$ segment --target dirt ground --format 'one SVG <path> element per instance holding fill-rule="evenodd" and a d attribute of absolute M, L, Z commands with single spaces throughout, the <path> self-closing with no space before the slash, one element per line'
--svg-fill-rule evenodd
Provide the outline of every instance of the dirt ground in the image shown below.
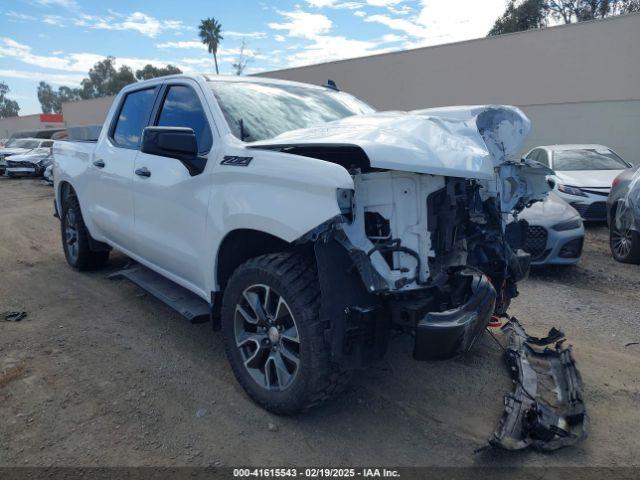
<path fill-rule="evenodd" d="M 584 379 L 592 431 L 581 445 L 552 453 L 487 451 L 474 455 L 474 450 L 484 445 L 502 411 L 502 395 L 512 388 L 497 346 L 485 335 L 471 353 L 452 362 L 413 362 L 408 338 L 395 338 L 385 359 L 361 374 L 341 398 L 303 415 L 277 418 L 254 405 L 237 384 L 224 356 L 220 335 L 212 333 L 210 324 L 193 325 L 127 281 L 107 281 L 105 274 L 125 264 L 124 256 L 115 255 L 106 272 L 78 273 L 67 267 L 61 251 L 58 220 L 52 216 L 53 190 L 39 181 L 0 179 L 0 312 L 14 310 L 28 311 L 28 317 L 19 322 L 0 321 L 0 466 L 181 466 L 288 466 L 292 465 L 497 466 L 640 466 L 640 379 L 640 344 L 626 345 L 640 340 L 640 267 L 615 263 L 609 253 L 605 227 L 589 227 L 584 256 L 576 268 L 536 270 L 522 286 L 511 310 L 533 334 L 543 334 L 554 325 L 567 332 Z"/>

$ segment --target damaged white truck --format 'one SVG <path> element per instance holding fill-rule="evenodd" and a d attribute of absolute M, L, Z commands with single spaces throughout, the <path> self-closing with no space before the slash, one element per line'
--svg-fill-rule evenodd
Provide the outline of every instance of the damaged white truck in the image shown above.
<path fill-rule="evenodd" d="M 97 142 L 55 142 L 54 151 L 55 206 L 60 218 L 63 248 L 68 263 L 80 271 L 105 265 L 112 248 L 125 253 L 133 263 L 113 276 L 127 277 L 194 321 L 212 320 L 214 329 L 221 329 L 229 361 L 240 384 L 258 404 L 276 413 L 293 413 L 318 404 L 343 390 L 352 372 L 383 356 L 392 330 L 407 332 L 415 338 L 414 357 L 419 360 L 446 359 L 469 351 L 493 317 L 508 318 L 507 309 L 529 267 L 529 255 L 521 250 L 526 234 L 526 221 L 512 221 L 519 211 L 547 195 L 549 169 L 537 163 L 514 158 L 529 132 L 529 121 L 518 108 L 499 106 L 454 107 L 406 112 L 376 112 L 364 102 L 338 90 L 332 82 L 323 87 L 261 78 L 234 78 L 179 75 L 129 85 L 117 96 Z M 528 337 L 514 318 L 505 325 L 506 356 L 515 387 L 505 398 L 505 415 L 489 443 L 506 448 L 555 448 L 582 439 L 586 422 L 578 370 L 557 329 L 544 339 Z M 541 389 L 551 379 L 553 395 L 542 398 Z"/>

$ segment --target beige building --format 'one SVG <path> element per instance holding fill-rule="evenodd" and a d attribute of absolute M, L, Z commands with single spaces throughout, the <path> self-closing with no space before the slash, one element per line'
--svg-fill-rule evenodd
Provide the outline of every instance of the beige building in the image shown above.
<path fill-rule="evenodd" d="M 65 120 L 67 126 L 89 125 L 102 124 L 114 100 L 114 96 L 91 99 L 75 102 L 62 103 L 62 110 Z"/>
<path fill-rule="evenodd" d="M 35 114 L 30 115 L 0 118 L 0 139 L 11 137 L 13 134 L 21 132 L 35 132 L 39 130 L 47 130 L 65 128 L 63 116 L 58 114 Z"/>
<path fill-rule="evenodd" d="M 609 146 L 633 164 L 640 161 L 640 14 L 626 16 L 429 47 L 262 73 L 261 76 L 321 84 L 332 78 L 342 90 L 352 93 L 380 109 L 398 109 L 407 110 L 448 105 L 481 104 L 491 103 L 518 105 L 531 118 L 533 127 L 525 150 L 536 145 L 558 143 L 601 143 Z M 113 100 L 109 97 L 62 105 L 67 126 L 102 123 Z"/>
<path fill-rule="evenodd" d="M 626 16 L 455 43 L 264 73 L 262 76 L 321 84 L 332 78 L 342 90 L 352 93 L 380 109 L 414 109 L 450 105 L 481 104 L 508 104 L 520 106 L 532 120 L 532 131 L 527 146 L 556 143 L 601 143 L 609 146 L 632 163 L 640 162 L 640 14 Z"/>

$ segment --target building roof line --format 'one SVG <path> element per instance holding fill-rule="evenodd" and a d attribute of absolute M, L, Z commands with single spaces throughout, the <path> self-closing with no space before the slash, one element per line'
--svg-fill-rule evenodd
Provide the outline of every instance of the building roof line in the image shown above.
<path fill-rule="evenodd" d="M 394 51 L 362 56 L 323 62 L 312 64 L 254 73 L 247 76 L 258 76 L 266 74 L 285 72 L 318 66 L 324 66 L 328 65 L 374 58 L 408 53 L 425 50 L 429 50 L 456 46 L 476 42 L 491 41 L 503 38 L 517 35 L 542 34 L 547 31 L 567 28 L 584 27 L 597 23 L 617 21 L 634 17 L 640 18 L 640 12 L 633 13 L 586 21 L 540 28 L 534 28 L 522 31 L 492 36 L 488 36 L 448 43 L 441 44 Z"/>

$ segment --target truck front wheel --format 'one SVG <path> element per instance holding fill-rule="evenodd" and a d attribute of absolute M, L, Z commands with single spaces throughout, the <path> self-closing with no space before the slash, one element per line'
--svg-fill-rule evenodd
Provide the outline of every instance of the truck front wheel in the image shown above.
<path fill-rule="evenodd" d="M 279 253 L 260 256 L 250 260 L 239 267 L 230 278 L 225 290 L 222 307 L 222 331 L 226 352 L 236 378 L 251 398 L 264 408 L 278 414 L 291 414 L 317 405 L 342 391 L 348 382 L 350 375 L 331 362 L 329 346 L 324 338 L 328 325 L 320 320 L 320 291 L 314 261 L 298 253 Z"/>
<path fill-rule="evenodd" d="M 89 233 L 84 223 L 78 200 L 75 196 L 70 196 L 64 205 L 61 217 L 61 234 L 64 253 L 68 264 L 72 267 L 78 270 L 91 270 L 101 268 L 107 263 L 109 256 L 109 251 L 92 251 L 90 247 L 89 237 Z"/>

